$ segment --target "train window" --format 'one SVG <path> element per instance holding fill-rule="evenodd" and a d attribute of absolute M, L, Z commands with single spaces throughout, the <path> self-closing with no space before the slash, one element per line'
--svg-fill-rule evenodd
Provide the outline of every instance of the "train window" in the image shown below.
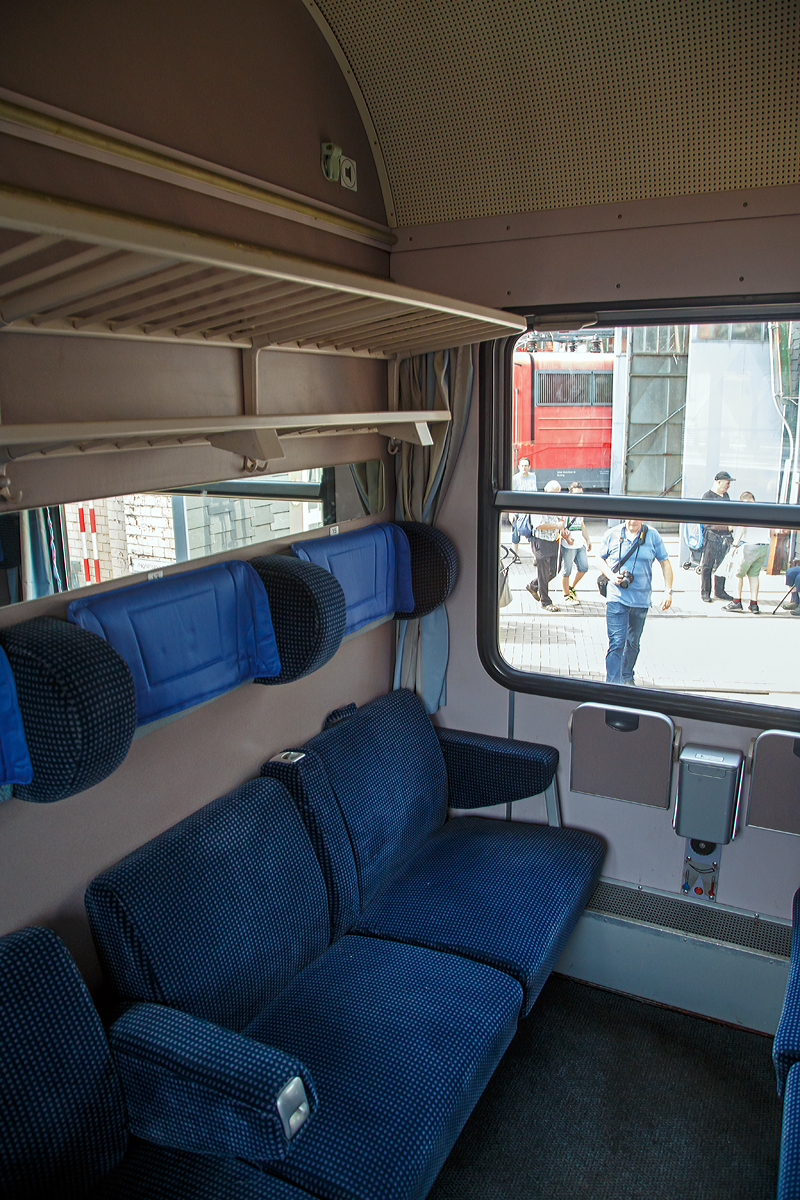
<path fill-rule="evenodd" d="M 499 554 L 502 607 L 490 581 L 479 605 L 479 642 L 484 663 L 495 678 L 514 689 L 587 699 L 591 695 L 630 704 L 629 686 L 637 687 L 637 705 L 703 717 L 714 707 L 719 718 L 739 723 L 795 725 L 800 689 L 786 644 L 795 618 L 800 632 L 800 418 L 800 320 L 729 320 L 631 325 L 528 332 L 506 355 L 502 371 L 495 357 L 483 376 L 497 397 L 483 427 L 495 447 L 482 475 L 491 509 L 481 530 L 483 578 L 495 579 Z"/>
<path fill-rule="evenodd" d="M 178 489 L 168 492 L 127 495 L 0 515 L 0 606 L 165 567 L 282 538 L 382 511 L 385 506 L 384 469 L 381 460 L 258 476 Z"/>

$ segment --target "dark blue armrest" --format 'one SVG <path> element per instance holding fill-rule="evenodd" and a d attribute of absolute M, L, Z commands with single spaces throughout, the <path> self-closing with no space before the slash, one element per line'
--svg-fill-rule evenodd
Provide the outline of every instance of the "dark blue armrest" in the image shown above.
<path fill-rule="evenodd" d="M 777 1200 L 796 1200 L 800 1193 L 800 1065 L 795 1065 L 788 1073 L 785 1089 L 777 1196 Z"/>
<path fill-rule="evenodd" d="M 776 1072 L 779 1096 L 783 1095 L 788 1073 L 793 1064 L 800 1061 L 800 888 L 794 895 L 793 908 L 793 925 L 790 966 L 785 996 L 780 1020 L 773 1044 L 773 1059 Z"/>
<path fill-rule="evenodd" d="M 451 807 L 468 809 L 506 803 L 541 793 L 551 784 L 558 764 L 558 750 L 549 746 L 456 730 L 437 728 L 437 733 L 446 764 L 449 792 L 448 802 Z"/>
<path fill-rule="evenodd" d="M 193 1152 L 265 1162 L 284 1159 L 317 1107 L 317 1097 L 310 1074 L 302 1064 L 284 1052 L 190 1015 L 151 1003 L 135 1003 L 112 1024 L 108 1037 L 119 1070 L 133 1134 L 155 1144 Z"/>

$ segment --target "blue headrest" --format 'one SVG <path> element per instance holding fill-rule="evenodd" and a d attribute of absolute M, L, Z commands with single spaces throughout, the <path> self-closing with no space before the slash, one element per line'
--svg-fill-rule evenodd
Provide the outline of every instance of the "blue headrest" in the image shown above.
<path fill-rule="evenodd" d="M 199 704 L 258 676 L 277 676 L 281 666 L 274 635 L 267 596 L 255 570 L 245 562 L 231 561 L 73 601 L 68 607 L 68 620 L 106 639 L 129 665 L 135 685 L 137 721 L 140 725 Z"/>
<path fill-rule="evenodd" d="M 13 675 L 7 657 L 0 648 L 0 785 L 17 784 L 28 784 L 32 780 L 33 772 L 22 722 Z"/>
<path fill-rule="evenodd" d="M 339 647 L 344 633 L 346 617 L 344 592 L 333 574 L 312 563 L 278 553 L 252 559 L 251 564 L 261 580 L 268 596 L 281 666 L 280 673 L 276 676 L 256 679 L 259 683 L 276 684 L 294 681 L 320 668 L 331 659 Z"/>
<path fill-rule="evenodd" d="M 335 576 L 342 588 L 346 604 L 345 634 L 352 633 L 373 621 L 415 607 L 411 581 L 410 549 L 407 535 L 394 524 L 382 523 L 337 536 L 292 543 L 292 550 L 300 558 L 321 566 Z"/>
<path fill-rule="evenodd" d="M 426 616 L 442 604 L 451 593 L 458 577 L 458 560 L 454 546 L 448 537 L 438 529 L 420 522 L 398 522 L 396 526 L 407 535 L 410 547 L 411 571 L 415 604 L 411 610 L 397 612 L 396 617 L 403 619 L 411 619 Z"/>
<path fill-rule="evenodd" d="M 0 644 L 5 650 L 13 675 L 33 773 L 32 782 L 15 785 L 14 795 L 23 800 L 37 802 L 58 801 L 97 784 L 113 772 L 125 758 L 135 730 L 135 696 L 131 671 L 119 655 L 102 639 L 75 626 L 50 617 L 38 617 L 0 631 Z"/>

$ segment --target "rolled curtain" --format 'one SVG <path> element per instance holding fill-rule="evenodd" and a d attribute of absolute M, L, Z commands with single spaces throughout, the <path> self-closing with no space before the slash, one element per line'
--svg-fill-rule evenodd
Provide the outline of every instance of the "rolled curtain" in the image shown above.
<path fill-rule="evenodd" d="M 447 410 L 452 420 L 431 425 L 433 444 L 425 447 L 403 442 L 395 455 L 396 494 L 396 519 L 434 524 L 451 482 L 469 418 L 477 357 L 477 346 L 467 346 L 415 356 L 402 361 L 399 370 L 399 407 L 400 411 Z M 446 703 L 446 673 L 449 654 L 449 626 L 444 604 L 426 617 L 398 622 L 394 688 L 408 688 L 417 694 L 430 715 Z"/>

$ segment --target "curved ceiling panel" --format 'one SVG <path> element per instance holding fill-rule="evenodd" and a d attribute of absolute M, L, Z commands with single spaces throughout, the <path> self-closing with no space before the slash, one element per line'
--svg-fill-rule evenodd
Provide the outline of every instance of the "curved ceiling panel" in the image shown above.
<path fill-rule="evenodd" d="M 800 183 L 800 0 L 389 0 L 318 0 L 318 5 L 355 76 L 379 139 L 399 226 L 587 204 Z"/>

